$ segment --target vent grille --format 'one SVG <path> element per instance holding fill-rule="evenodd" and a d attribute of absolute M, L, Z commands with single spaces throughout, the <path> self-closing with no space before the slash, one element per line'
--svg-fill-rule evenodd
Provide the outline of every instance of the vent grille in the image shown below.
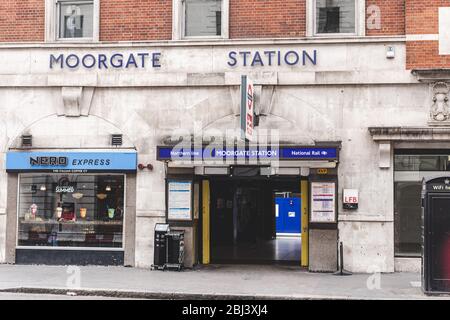
<path fill-rule="evenodd" d="M 123 138 L 122 134 L 113 134 L 111 140 L 111 144 L 114 146 L 121 146 L 123 142 Z"/>
<path fill-rule="evenodd" d="M 25 147 L 31 147 L 32 145 L 32 135 L 22 135 L 22 146 Z"/>

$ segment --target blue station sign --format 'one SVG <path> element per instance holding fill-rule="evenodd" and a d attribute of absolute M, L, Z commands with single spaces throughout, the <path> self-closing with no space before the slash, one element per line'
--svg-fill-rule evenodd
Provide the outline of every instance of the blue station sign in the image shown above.
<path fill-rule="evenodd" d="M 168 147 L 162 146 L 157 148 L 157 159 L 161 161 L 175 161 L 204 160 L 220 160 L 233 159 L 237 160 L 248 159 L 273 160 L 337 160 L 338 156 L 338 150 L 334 147 L 281 147 L 274 149 L 268 148 L 235 148 L 231 149 L 214 147 L 190 148 L 191 147 Z"/>
<path fill-rule="evenodd" d="M 74 152 L 8 152 L 6 156 L 6 172 L 42 172 L 65 173 L 114 172 L 135 172 L 137 167 L 137 152 L 106 152 L 102 153 L 94 152 L 82 152 L 78 153 Z"/>

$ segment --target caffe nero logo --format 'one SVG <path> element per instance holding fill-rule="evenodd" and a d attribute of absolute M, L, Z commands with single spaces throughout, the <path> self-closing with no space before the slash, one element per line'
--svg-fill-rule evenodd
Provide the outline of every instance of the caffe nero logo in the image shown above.
<path fill-rule="evenodd" d="M 30 160 L 30 165 L 33 166 L 67 166 L 68 164 L 68 158 L 66 157 L 57 157 L 51 156 L 53 157 L 31 157 Z"/>

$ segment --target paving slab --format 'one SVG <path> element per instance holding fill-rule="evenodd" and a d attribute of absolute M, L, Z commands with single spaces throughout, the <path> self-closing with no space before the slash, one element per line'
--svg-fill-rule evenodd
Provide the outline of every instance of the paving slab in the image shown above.
<path fill-rule="evenodd" d="M 56 293 L 63 294 L 69 291 L 78 290 L 78 294 L 97 295 L 138 298 L 187 298 L 208 299 L 213 298 L 234 299 L 250 299 L 255 298 L 272 299 L 425 299 L 434 298 L 447 299 L 448 297 L 429 297 L 424 295 L 420 288 L 420 273 L 354 274 L 350 276 L 337 276 L 327 273 L 310 273 L 298 267 L 292 266 L 223 265 L 203 266 L 179 272 L 120 267 L 87 266 L 83 267 L 68 266 L 18 265 L 0 265 L 0 290 L 15 291 L 22 290 L 31 294 L 40 289 L 39 293 Z"/>

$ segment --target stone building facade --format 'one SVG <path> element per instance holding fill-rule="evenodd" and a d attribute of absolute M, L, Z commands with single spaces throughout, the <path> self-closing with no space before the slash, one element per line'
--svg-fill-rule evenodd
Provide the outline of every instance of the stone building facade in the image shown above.
<path fill-rule="evenodd" d="M 338 260 L 338 241 L 344 244 L 345 269 L 355 272 L 418 270 L 420 263 L 418 217 L 407 213 L 410 196 L 414 203 L 419 180 L 429 172 L 448 171 L 445 160 L 450 154 L 450 121 L 448 100 L 450 73 L 449 8 L 447 1 L 348 0 L 344 9 L 332 1 L 309 0 L 261 1 L 221 0 L 215 17 L 216 27 L 212 32 L 203 28 L 201 22 L 189 20 L 189 4 L 201 10 L 204 2 L 167 0 L 125 1 L 98 0 L 88 1 L 6 0 L 0 4 L 1 12 L 8 12 L 0 22 L 0 177 L 0 263 L 28 263 L 40 254 L 33 254 L 32 233 L 42 240 L 38 246 L 49 261 L 62 262 L 55 252 L 63 252 L 65 261 L 77 263 L 76 255 L 91 263 L 116 262 L 137 267 L 150 267 L 154 261 L 154 224 L 167 222 L 170 179 L 190 180 L 198 189 L 192 204 L 192 220 L 172 224 L 186 231 L 186 264 L 211 263 L 209 216 L 214 214 L 214 205 L 207 209 L 211 177 L 205 168 L 224 169 L 224 165 L 178 164 L 174 161 L 162 161 L 158 147 L 172 147 L 178 136 L 199 137 L 206 141 L 212 136 L 227 136 L 227 129 L 239 129 L 241 76 L 248 75 L 254 83 L 257 115 L 260 119 L 255 131 L 264 138 L 272 129 L 277 131 L 280 146 L 296 148 L 334 148 L 338 154 L 332 159 L 295 159 L 283 162 L 267 176 L 282 176 L 298 184 L 300 193 L 312 193 L 311 182 L 335 182 L 335 220 L 325 225 L 307 220 L 302 252 L 308 252 L 301 264 L 313 271 L 334 271 Z M 59 202 L 67 202 L 67 194 L 58 194 L 56 190 L 65 175 L 92 175 L 92 210 L 103 210 L 107 216 L 112 206 L 125 215 L 103 223 L 120 223 L 122 240 L 106 241 L 104 235 L 97 236 L 93 242 L 55 249 L 43 234 L 60 236 L 61 230 L 48 233 L 42 225 L 60 208 L 69 215 L 80 215 L 77 199 L 71 201 L 76 207 L 63 207 Z M 28 157 L 56 155 L 67 158 L 90 152 L 105 158 L 111 154 L 136 153 L 134 171 L 123 165 L 112 170 L 81 167 L 69 173 L 16 167 L 8 157 L 16 152 Z M 37 204 L 45 213 L 40 226 L 27 229 L 28 197 L 33 200 L 51 188 L 52 204 Z M 101 205 L 98 189 L 103 184 L 123 189 L 119 199 Z M 343 194 L 346 189 L 359 190 L 357 210 L 344 209 Z M 25 180 L 39 174 L 58 178 L 51 184 L 40 187 L 40 181 L 26 185 Z M 312 210 L 311 197 L 305 195 L 303 212 L 309 218 Z M 69 177 L 64 187 L 75 186 L 74 192 L 85 186 Z M 122 135 L 121 145 L 113 145 L 111 135 Z M 256 166 L 273 167 L 270 161 L 261 161 Z M 85 34 L 89 20 L 93 30 Z M 341 16 L 354 11 L 354 16 Z M 111 181 L 102 176 L 114 176 Z M 199 36 L 186 36 L 190 32 Z"/>

